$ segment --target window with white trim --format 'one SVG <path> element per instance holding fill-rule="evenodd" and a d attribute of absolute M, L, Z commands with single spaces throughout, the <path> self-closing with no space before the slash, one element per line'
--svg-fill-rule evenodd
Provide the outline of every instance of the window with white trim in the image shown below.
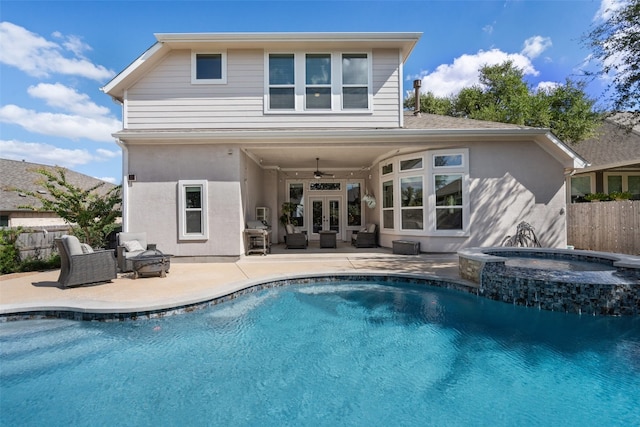
<path fill-rule="evenodd" d="M 265 54 L 265 68 L 267 72 L 265 79 L 265 113 L 289 112 L 304 113 L 366 112 L 372 110 L 372 85 L 371 52 L 342 53 L 338 52 L 329 53 L 299 52 L 272 52 Z"/>
<path fill-rule="evenodd" d="M 468 166 L 466 160 L 468 156 L 468 149 L 463 152 L 440 151 L 432 152 L 432 178 L 434 207 L 435 213 L 433 221 L 434 230 L 437 234 L 444 233 L 459 233 L 467 230 L 469 214 L 468 210 L 469 200 L 467 185 L 468 173 Z"/>
<path fill-rule="evenodd" d="M 640 173 L 634 172 L 604 172 L 604 193 L 621 192 L 627 192 L 631 193 L 632 199 L 636 200 L 640 199 Z"/>
<path fill-rule="evenodd" d="M 269 72 L 269 77 L 268 81 L 269 87 L 269 109 L 274 110 L 295 110 L 295 63 L 293 54 L 269 54 L 268 68 Z"/>
<path fill-rule="evenodd" d="M 342 108 L 346 110 L 349 109 L 368 109 L 369 87 L 369 66 L 368 55 L 363 53 L 342 54 Z"/>
<path fill-rule="evenodd" d="M 331 109 L 332 104 L 331 95 L 331 54 L 306 54 L 305 63 L 305 85 L 305 108 L 309 110 L 312 109 Z"/>
<path fill-rule="evenodd" d="M 179 236 L 180 240 L 204 240 L 208 239 L 207 180 L 185 180 L 178 182 L 179 195 Z"/>
<path fill-rule="evenodd" d="M 394 193 L 393 189 L 394 185 L 394 180 L 384 181 L 382 184 L 382 193 L 383 197 L 382 210 L 382 227 L 385 229 L 394 229 L 395 226 L 394 221 Z"/>
<path fill-rule="evenodd" d="M 401 203 L 400 208 L 401 216 L 401 230 L 420 230 L 424 229 L 423 187 L 423 175 L 420 176 L 400 177 Z"/>
<path fill-rule="evenodd" d="M 572 176 L 570 180 L 570 199 L 572 203 L 575 202 L 585 200 L 583 199 L 586 194 L 595 193 L 595 173 L 590 173 L 588 174 Z"/>
<path fill-rule="evenodd" d="M 219 52 L 192 52 L 191 81 L 192 84 L 226 84 L 227 77 L 226 72 L 226 52 L 223 51 Z"/>

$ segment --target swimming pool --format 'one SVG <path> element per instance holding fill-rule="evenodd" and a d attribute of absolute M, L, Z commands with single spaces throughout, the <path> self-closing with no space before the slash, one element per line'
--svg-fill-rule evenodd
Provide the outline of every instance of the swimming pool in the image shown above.
<path fill-rule="evenodd" d="M 47 320 L 0 323 L 0 425 L 191 425 L 621 425 L 640 425 L 640 319 L 636 317 L 593 317 L 544 311 L 505 304 L 450 290 L 409 284 L 347 282 L 289 286 L 255 292 L 205 310 L 159 319 L 112 323 Z"/>

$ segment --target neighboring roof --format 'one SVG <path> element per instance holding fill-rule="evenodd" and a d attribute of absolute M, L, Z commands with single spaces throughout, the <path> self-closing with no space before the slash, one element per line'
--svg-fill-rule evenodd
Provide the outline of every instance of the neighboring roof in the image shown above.
<path fill-rule="evenodd" d="M 589 172 L 626 166 L 640 167 L 640 130 L 635 128 L 633 130 L 629 130 L 618 124 L 613 119 L 606 119 L 597 132 L 597 136 L 580 142 L 571 147 L 590 162 L 590 167 L 580 171 L 580 173 Z"/>
<path fill-rule="evenodd" d="M 34 169 L 45 168 L 53 170 L 55 167 L 40 164 L 4 159 L 0 159 L 0 211 L 17 211 L 22 210 L 26 211 L 28 209 L 19 209 L 18 206 L 29 205 L 37 206 L 39 202 L 36 198 L 29 196 L 24 197 L 15 191 L 11 191 L 12 187 L 27 191 L 37 192 L 44 189 L 35 184 L 36 180 L 43 178 L 40 174 L 34 172 Z M 103 190 L 109 190 L 116 186 L 110 183 L 82 174 L 66 169 L 66 175 L 67 181 L 81 188 L 89 188 L 100 183 L 104 183 Z"/>
<path fill-rule="evenodd" d="M 174 49 L 222 49 L 249 48 L 305 50 L 338 48 L 345 46 L 352 49 L 396 48 L 401 50 L 405 62 L 423 33 L 406 32 L 328 33 L 303 33 L 178 33 L 154 34 L 158 41 L 109 82 L 101 90 L 105 93 L 122 102 L 124 90 L 150 69 L 169 52 Z"/>

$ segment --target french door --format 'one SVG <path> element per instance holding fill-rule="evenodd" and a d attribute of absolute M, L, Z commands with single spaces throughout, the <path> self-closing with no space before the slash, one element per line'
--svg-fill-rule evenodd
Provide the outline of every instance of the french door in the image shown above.
<path fill-rule="evenodd" d="M 311 207 L 310 240 L 319 240 L 319 231 L 326 230 L 331 230 L 336 231 L 338 240 L 342 240 L 341 208 L 342 200 L 342 196 L 313 196 L 308 199 Z"/>

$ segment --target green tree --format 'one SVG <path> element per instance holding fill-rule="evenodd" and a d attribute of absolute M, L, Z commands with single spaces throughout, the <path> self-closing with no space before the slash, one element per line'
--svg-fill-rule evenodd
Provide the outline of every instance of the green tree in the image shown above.
<path fill-rule="evenodd" d="M 424 113 L 442 115 L 450 115 L 453 107 L 450 99 L 437 97 L 431 92 L 420 95 L 420 111 Z M 412 95 L 404 100 L 404 107 L 411 109 L 415 108 L 415 95 Z"/>
<path fill-rule="evenodd" d="M 441 110 L 423 110 L 421 101 L 421 111 L 480 120 L 493 121 L 535 127 L 549 128 L 565 142 L 574 143 L 593 136 L 600 124 L 600 115 L 594 109 L 595 100 L 590 99 L 584 91 L 584 84 L 567 80 L 564 84 L 546 90 L 533 91 L 524 80 L 523 71 L 517 68 L 510 60 L 501 64 L 490 66 L 483 66 L 480 70 L 479 85 L 463 88 L 455 97 L 429 99 L 428 105 L 438 105 L 439 101 L 450 106 L 444 114 Z"/>
<path fill-rule="evenodd" d="M 640 124 L 640 4 L 640 0 L 626 0 L 618 10 L 607 10 L 608 17 L 594 27 L 583 38 L 583 42 L 593 50 L 593 58 L 598 61 L 598 68 L 593 72 L 587 72 L 587 76 L 611 79 L 611 83 L 605 94 L 608 98 L 608 110 L 615 112 L 632 112 L 632 119 L 629 124 L 631 126 Z"/>
<path fill-rule="evenodd" d="M 121 214 L 119 208 L 121 202 L 120 187 L 118 186 L 106 191 L 99 191 L 106 183 L 99 183 L 87 189 L 80 188 L 67 181 L 65 168 L 56 167 L 52 170 L 45 168 L 38 168 L 33 171 L 43 176 L 35 183 L 45 189 L 44 194 L 17 189 L 14 190 L 35 197 L 40 202 L 41 206 L 26 205 L 20 207 L 37 211 L 54 212 L 73 228 L 75 233 L 80 240 L 94 247 L 103 247 L 107 244 L 106 237 L 117 227 L 116 220 Z"/>

